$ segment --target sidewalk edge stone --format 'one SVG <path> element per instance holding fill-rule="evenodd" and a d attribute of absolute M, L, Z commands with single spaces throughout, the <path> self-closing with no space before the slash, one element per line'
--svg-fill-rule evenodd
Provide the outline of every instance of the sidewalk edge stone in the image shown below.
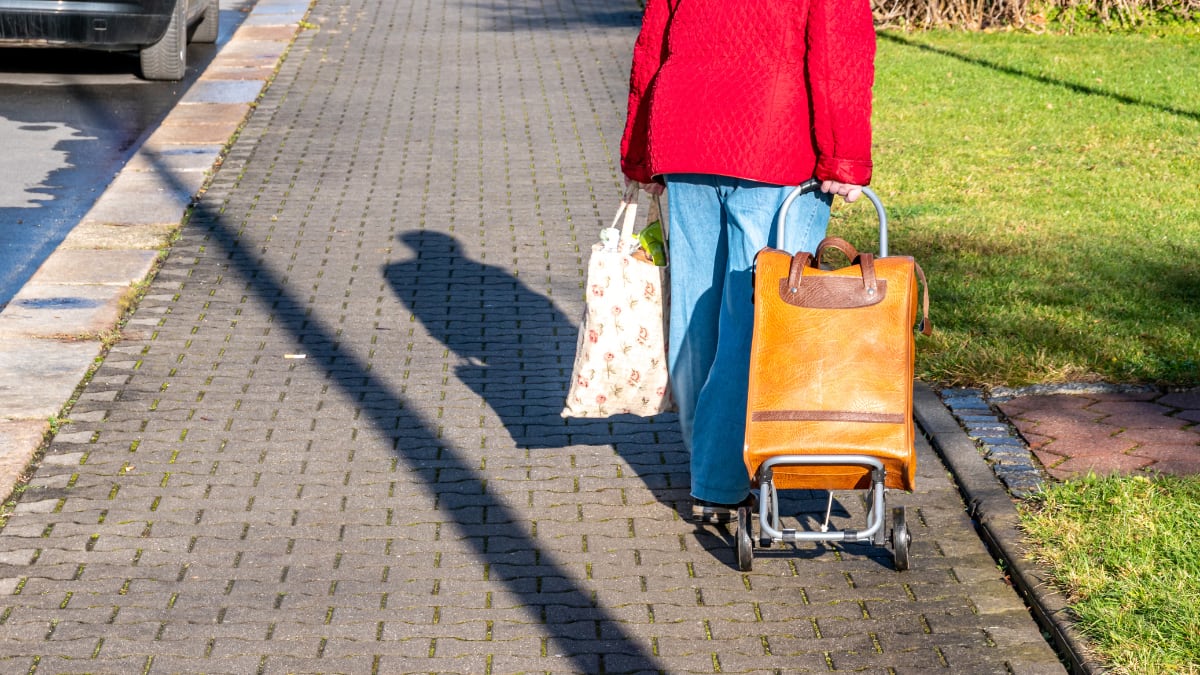
<path fill-rule="evenodd" d="M 16 297 L 30 302 L 10 302 L 0 313 L 0 336 L 35 350 L 52 349 L 68 336 L 72 345 L 52 359 L 56 368 L 78 374 L 69 392 L 61 380 L 22 395 L 21 405 L 4 412 L 0 443 L 0 501 L 7 501 L 44 441 L 44 434 L 26 433 L 31 424 L 35 429 L 63 410 L 102 349 L 104 332 L 120 324 L 122 299 L 140 282 L 153 278 L 157 252 L 169 248 L 172 234 L 181 227 L 189 207 L 207 184 L 221 160 L 225 145 L 249 116 L 302 27 L 310 5 L 308 0 L 258 0 L 234 33 L 172 111 L 151 132 L 59 247 L 51 253 Z M 20 391 L 37 364 L 25 363 L 23 367 L 6 367 L 0 374 L 0 391 Z M 107 278 L 78 281 L 66 278 L 82 258 L 98 261 L 91 270 L 102 269 Z M 204 108 L 211 108 L 222 122 L 199 135 L 187 132 Z M 252 74 L 242 73 L 250 63 L 256 66 Z M 252 55 L 244 53 L 248 42 Z"/>
<path fill-rule="evenodd" d="M 953 475 L 962 493 L 970 515 L 978 524 L 980 536 L 998 560 L 1004 562 L 1018 591 L 1027 601 L 1036 619 L 1060 653 L 1067 659 L 1070 672 L 1077 675 L 1094 675 L 1106 672 L 1105 668 L 1090 659 L 1083 639 L 1069 622 L 1065 599 L 1050 587 L 1023 553 L 1018 525 L 1018 514 L 1009 494 L 936 393 L 927 385 L 918 382 L 914 388 L 914 415 L 919 427 Z"/>
<path fill-rule="evenodd" d="M 45 420 L 0 420 L 0 494 L 5 495 L 5 501 L 18 484 L 25 469 L 33 459 L 51 425 Z"/>

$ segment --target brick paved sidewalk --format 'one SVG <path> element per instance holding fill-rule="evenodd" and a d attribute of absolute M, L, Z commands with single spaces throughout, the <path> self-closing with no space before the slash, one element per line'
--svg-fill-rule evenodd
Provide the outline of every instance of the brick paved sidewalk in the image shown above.
<path fill-rule="evenodd" d="M 1072 393 L 1032 394 L 1013 398 L 998 405 L 1019 431 L 1049 475 L 1062 481 L 1092 473 L 1101 475 L 1145 472 L 1189 475 L 1200 474 L 1200 395 L 1196 391 L 1169 393 L 1153 390 L 1131 391 L 1099 391 Z"/>
<path fill-rule="evenodd" d="M 0 671 L 25 673 L 786 672 L 1055 673 L 1063 669 L 977 537 L 946 471 L 926 444 L 920 444 L 918 492 L 891 500 L 909 507 L 914 569 L 897 574 L 887 551 L 854 545 L 759 553 L 751 573 L 737 572 L 728 532 L 685 523 L 688 469 L 672 420 L 565 421 L 558 417 L 574 348 L 583 255 L 620 195 L 616 159 L 629 55 L 638 19 L 635 2 L 491 3 L 428 0 L 322 2 L 218 174 L 120 341 L 88 385 L 0 537 Z M 859 496 L 840 495 L 837 521 L 861 517 Z M 784 507 L 794 512 L 814 502 L 801 494 Z"/>

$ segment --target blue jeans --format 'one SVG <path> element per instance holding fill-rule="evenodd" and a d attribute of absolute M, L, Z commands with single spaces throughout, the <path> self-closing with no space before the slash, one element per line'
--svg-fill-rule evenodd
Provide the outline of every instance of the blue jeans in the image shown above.
<path fill-rule="evenodd" d="M 725 504 L 737 503 L 749 494 L 749 479 L 743 459 L 753 308 L 753 266 L 756 252 L 769 245 L 794 253 L 801 250 L 813 251 L 825 234 L 830 212 L 831 196 L 817 191 L 796 199 L 789 209 L 785 241 L 782 246 L 775 239 L 775 221 L 781 205 L 793 188 L 713 175 L 675 174 L 665 176 L 668 189 L 670 277 L 669 367 L 672 389 L 678 406 L 684 444 L 691 454 L 691 493 L 694 498 Z"/>

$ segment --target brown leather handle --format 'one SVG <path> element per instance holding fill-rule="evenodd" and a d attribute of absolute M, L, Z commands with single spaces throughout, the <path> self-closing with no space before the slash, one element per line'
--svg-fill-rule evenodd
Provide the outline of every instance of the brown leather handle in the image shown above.
<path fill-rule="evenodd" d="M 858 264 L 862 275 L 864 288 L 869 297 L 878 291 L 878 284 L 874 266 L 874 256 L 870 253 L 859 253 L 852 245 L 836 237 L 830 237 L 825 239 L 818 248 L 819 254 L 827 245 L 837 248 L 851 258 L 851 264 Z M 788 285 L 790 292 L 795 293 L 803 283 L 803 272 L 805 267 L 817 268 L 817 258 L 806 252 L 801 252 L 793 256 L 789 270 Z"/>
<path fill-rule="evenodd" d="M 860 265 L 864 282 L 864 286 L 867 291 L 868 295 L 873 295 L 878 288 L 873 261 L 874 256 L 870 253 L 860 253 L 853 245 L 841 238 L 834 236 L 830 236 L 823 239 L 818 245 L 814 267 L 818 267 L 823 261 L 825 249 L 832 248 L 837 249 L 845 255 L 852 265 L 856 264 Z"/>
<path fill-rule="evenodd" d="M 853 245 L 841 238 L 834 236 L 828 236 L 818 244 L 816 252 L 816 260 L 812 266 L 817 267 L 823 262 L 824 250 L 827 248 L 833 248 L 838 250 L 843 253 L 852 264 L 859 255 L 859 253 Z"/>
<path fill-rule="evenodd" d="M 876 294 L 878 287 L 874 265 L 874 255 L 870 253 L 861 253 L 858 257 L 858 262 L 861 268 L 865 288 L 868 295 L 872 296 Z"/>
<path fill-rule="evenodd" d="M 789 271 L 788 284 L 791 292 L 795 293 L 802 283 L 803 277 L 803 269 L 807 266 L 816 266 L 814 257 L 809 252 L 801 252 L 794 255 L 792 258 Z"/>

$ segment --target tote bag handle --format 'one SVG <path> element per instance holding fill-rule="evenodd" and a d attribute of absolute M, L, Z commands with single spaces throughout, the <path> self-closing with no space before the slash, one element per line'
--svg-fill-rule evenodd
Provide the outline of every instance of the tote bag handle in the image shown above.
<path fill-rule="evenodd" d="M 633 230 L 636 220 L 638 201 L 639 184 L 633 181 L 626 189 L 610 228 L 617 229 L 620 221 L 620 242 L 628 242 L 633 235 Z"/>

